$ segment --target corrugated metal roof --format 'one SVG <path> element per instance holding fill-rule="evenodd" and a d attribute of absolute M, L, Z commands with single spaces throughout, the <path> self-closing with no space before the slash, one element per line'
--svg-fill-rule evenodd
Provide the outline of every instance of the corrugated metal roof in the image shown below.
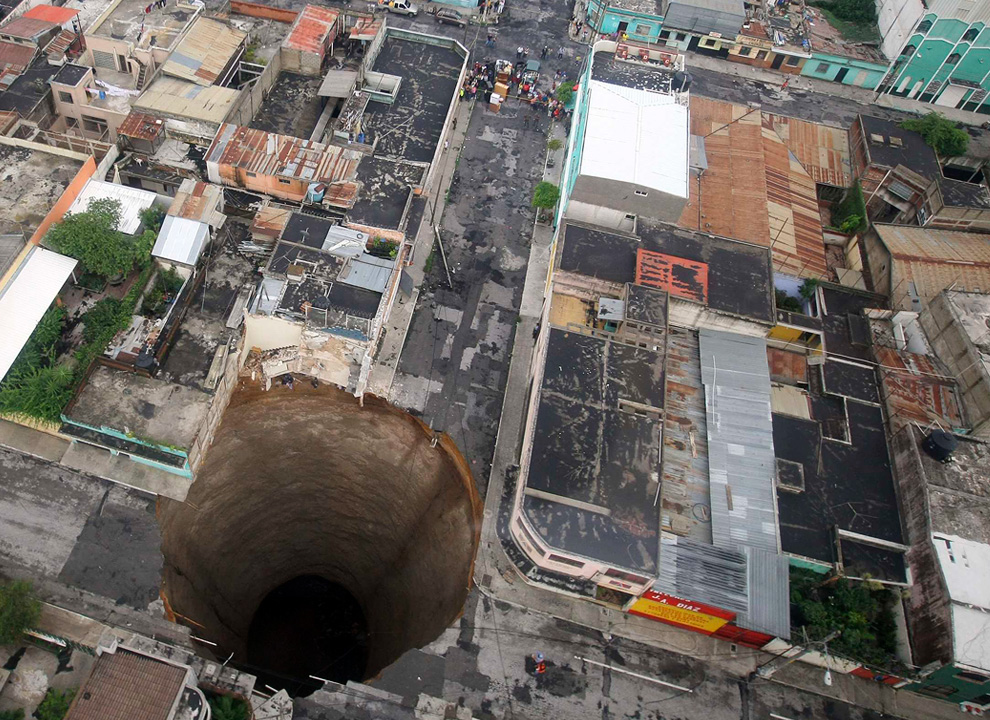
<path fill-rule="evenodd" d="M 737 2 L 730 0 L 692 0 L 692 2 L 673 2 L 668 5 L 664 18 L 664 27 L 687 30 L 700 34 L 718 33 L 732 37 L 738 34 L 746 17 L 741 0 Z"/>
<path fill-rule="evenodd" d="M 165 218 L 152 252 L 152 256 L 178 263 L 195 267 L 209 237 L 209 227 L 205 223 L 169 215 Z"/>
<path fill-rule="evenodd" d="M 335 27 L 339 13 L 333 9 L 311 5 L 307 5 L 297 17 L 288 35 L 283 43 L 283 47 L 309 52 L 322 53 L 328 35 L 335 34 Z"/>
<path fill-rule="evenodd" d="M 240 95 L 238 90 L 216 86 L 204 87 L 195 83 L 177 78 L 160 76 L 132 103 L 133 107 L 143 110 L 156 112 L 168 117 L 175 117 L 200 121 L 216 124 L 222 123 L 236 103 Z"/>
<path fill-rule="evenodd" d="M 244 32 L 212 19 L 200 16 L 195 22 L 173 51 L 161 69 L 165 74 L 191 81 L 199 85 L 208 86 L 214 83 L 236 54 L 247 36 Z"/>
<path fill-rule="evenodd" d="M 286 279 L 266 275 L 263 277 L 254 300 L 254 306 L 251 313 L 258 313 L 268 315 L 272 315 L 278 306 L 283 292 L 287 283 Z"/>
<path fill-rule="evenodd" d="M 659 573 L 655 589 L 686 599 L 701 602 L 738 613 L 746 612 L 749 608 L 747 579 L 746 556 L 738 550 L 719 547 L 687 538 L 665 534 L 661 539 Z"/>
<path fill-rule="evenodd" d="M 140 189 L 94 179 L 90 179 L 69 209 L 69 213 L 78 213 L 87 211 L 90 201 L 98 199 L 113 199 L 119 201 L 121 206 L 120 223 L 118 229 L 126 234 L 135 234 L 139 228 L 141 223 L 139 214 L 143 210 L 151 206 L 157 197 L 156 193 Z"/>
<path fill-rule="evenodd" d="M 914 226 L 876 224 L 875 228 L 882 241 L 892 254 L 899 259 L 919 260 L 936 263 L 973 263 L 990 265 L 990 237 L 984 234 L 952 230 Z"/>
<path fill-rule="evenodd" d="M 206 161 L 230 166 L 265 175 L 301 179 L 314 182 L 335 183 L 353 178 L 361 155 L 355 152 L 338 147 L 271 133 L 242 126 L 223 124 L 205 156 Z M 326 198 L 334 194 L 329 187 Z"/>
<path fill-rule="evenodd" d="M 317 94 L 321 97 L 325 97 L 346 98 L 350 96 L 357 84 L 358 74 L 357 70 L 331 70 L 326 74 Z"/>
<path fill-rule="evenodd" d="M 380 258 L 364 253 L 360 257 L 349 259 L 337 279 L 337 281 L 376 292 L 384 293 L 395 266 L 395 260 Z"/>
<path fill-rule="evenodd" d="M 0 69 L 8 68 L 17 73 L 23 72 L 31 63 L 37 51 L 36 47 L 26 45 L 9 41 L 0 41 Z"/>
<path fill-rule="evenodd" d="M 688 198 L 689 157 L 688 108 L 676 102 L 673 96 L 591 80 L 588 117 L 580 165 L 580 174 L 639 185 L 682 198 Z"/>
<path fill-rule="evenodd" d="M 787 146 L 815 182 L 848 188 L 852 180 L 848 131 L 845 129 L 769 113 L 763 113 L 763 124 L 772 129 Z"/>
<path fill-rule="evenodd" d="M 46 20 L 36 19 L 29 18 L 25 16 L 20 16 L 10 21 L 0 28 L 0 35 L 23 39 L 32 40 L 57 26 L 57 24 Z"/>
<path fill-rule="evenodd" d="M 164 121 L 156 116 L 135 111 L 131 111 L 118 129 L 118 134 L 137 139 L 152 141 L 158 138 L 164 131 Z"/>
<path fill-rule="evenodd" d="M 78 262 L 74 259 L 40 247 L 34 247 L 4 287 L 0 289 L 0 339 L 0 379 L 4 378 L 41 319 L 69 277 Z"/>
<path fill-rule="evenodd" d="M 698 332 L 707 421 L 713 541 L 716 546 L 731 548 L 754 547 L 776 553 L 779 549 L 775 493 L 775 463 L 771 417 L 770 384 L 765 339 L 703 329 Z"/>
<path fill-rule="evenodd" d="M 223 190 L 220 186 L 187 178 L 182 181 L 168 211 L 168 215 L 206 223 L 210 224 L 222 201 Z"/>
<path fill-rule="evenodd" d="M 789 558 L 786 556 L 749 547 L 742 548 L 746 558 L 748 592 L 748 610 L 737 615 L 736 624 L 745 628 L 767 633 L 783 639 L 790 639 L 790 629 Z"/>

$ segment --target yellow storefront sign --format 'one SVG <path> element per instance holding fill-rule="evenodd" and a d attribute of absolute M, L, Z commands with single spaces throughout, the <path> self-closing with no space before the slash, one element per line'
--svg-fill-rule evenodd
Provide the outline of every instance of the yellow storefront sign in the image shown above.
<path fill-rule="evenodd" d="M 657 620 L 707 634 L 714 633 L 729 621 L 729 618 L 712 615 L 692 609 L 690 604 L 681 602 L 675 604 L 666 599 L 656 600 L 644 596 L 638 599 L 629 609 L 630 613 Z"/>

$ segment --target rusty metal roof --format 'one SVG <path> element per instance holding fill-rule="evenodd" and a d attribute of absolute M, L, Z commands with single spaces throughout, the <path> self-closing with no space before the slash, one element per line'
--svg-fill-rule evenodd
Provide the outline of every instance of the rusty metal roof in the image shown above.
<path fill-rule="evenodd" d="M 0 41 L 0 70 L 9 69 L 17 74 L 23 72 L 31 63 L 37 51 L 36 47 L 21 44 L 9 41 Z"/>
<path fill-rule="evenodd" d="M 187 33 L 178 44 L 164 64 L 162 70 L 165 74 L 187 80 L 203 86 L 209 86 L 215 82 L 237 53 L 247 37 L 246 33 L 216 20 L 200 16 L 196 19 Z"/>
<path fill-rule="evenodd" d="M 794 155 L 816 183 L 828 184 L 845 188 L 852 184 L 848 130 L 770 113 L 763 113 L 764 126 L 774 131 Z"/>
<path fill-rule="evenodd" d="M 672 295 L 707 305 L 708 289 L 708 264 L 639 248 L 637 252 L 635 281 L 636 285 L 642 285 L 667 291 Z"/>
<path fill-rule="evenodd" d="M 338 147 L 271 133 L 246 127 L 223 123 L 205 156 L 206 161 L 229 166 L 264 175 L 300 179 L 314 182 L 335 183 L 353 179 L 360 157 L 358 153 Z M 326 194 L 331 197 L 331 189 Z M 356 186 L 353 190 L 356 197 Z"/>
<path fill-rule="evenodd" d="M 962 427 L 961 414 L 954 381 L 932 362 L 928 356 L 898 350 L 884 346 L 874 348 L 881 370 L 881 379 L 891 424 L 896 429 L 912 422 L 926 425 L 936 420 L 943 425 L 952 428 Z"/>
<path fill-rule="evenodd" d="M 12 20 L 0 28 L 0 35 L 8 36 L 20 39 L 32 40 L 57 26 L 57 24 L 46 20 L 29 18 L 22 16 Z"/>
<path fill-rule="evenodd" d="M 137 139 L 149 141 L 153 141 L 164 133 L 164 121 L 156 116 L 135 111 L 131 111 L 118 129 L 118 134 Z"/>
<path fill-rule="evenodd" d="M 309 52 L 322 53 L 328 35 L 336 35 L 336 23 L 340 13 L 332 9 L 308 4 L 297 17 L 288 35 L 283 43 L 283 47 Z M 331 43 L 334 37 L 330 37 Z"/>
<path fill-rule="evenodd" d="M 168 215 L 210 224 L 214 212 L 219 208 L 222 198 L 222 188 L 216 185 L 187 178 L 183 180 L 168 211 Z"/>
<path fill-rule="evenodd" d="M 382 25 L 382 20 L 371 16 L 359 16 L 354 24 L 349 31 L 349 37 L 353 40 L 371 40 L 377 35 Z"/>
<path fill-rule="evenodd" d="M 251 226 L 251 230 L 252 234 L 275 238 L 279 237 L 286 225 L 291 214 L 291 210 L 280 206 L 267 205 L 259 209 L 255 216 Z"/>
<path fill-rule="evenodd" d="M 684 227 L 771 247 L 775 271 L 802 277 L 823 277 L 826 273 L 824 242 L 814 180 L 773 129 L 765 127 L 761 110 L 693 96 L 690 117 L 692 134 L 704 137 L 708 169 L 690 183 L 690 198 L 678 223 Z"/>
<path fill-rule="evenodd" d="M 63 25 L 69 22 L 79 15 L 79 11 L 64 7 L 57 7 L 50 5 L 37 5 L 24 13 L 23 17 L 31 19 L 40 20 L 60 25 Z"/>

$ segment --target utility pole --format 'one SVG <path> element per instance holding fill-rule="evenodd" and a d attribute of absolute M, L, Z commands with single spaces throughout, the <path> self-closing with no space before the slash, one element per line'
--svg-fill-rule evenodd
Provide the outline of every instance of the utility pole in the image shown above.
<path fill-rule="evenodd" d="M 763 679 L 769 679 L 780 669 L 796 661 L 805 655 L 813 651 L 814 647 L 818 645 L 826 646 L 828 642 L 841 635 L 841 631 L 834 631 L 821 640 L 806 644 L 797 654 L 789 657 L 779 656 L 756 668 L 755 675 Z"/>

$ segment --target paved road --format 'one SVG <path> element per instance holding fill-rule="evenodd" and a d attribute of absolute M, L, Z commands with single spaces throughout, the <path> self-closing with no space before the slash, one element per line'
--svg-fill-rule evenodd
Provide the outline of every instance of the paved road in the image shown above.
<path fill-rule="evenodd" d="M 420 413 L 431 426 L 451 434 L 468 460 L 482 493 L 486 487 L 528 259 L 534 216 L 529 205 L 533 187 L 542 174 L 548 119 L 540 116 L 538 129 L 525 123 L 525 116 L 537 117 L 511 101 L 496 115 L 479 102 L 472 112 L 466 139 L 458 157 L 446 161 L 458 163 L 441 227 L 453 281 L 449 288 L 441 260 L 436 257 L 418 300 L 390 395 L 394 403 Z M 545 42 L 556 48 L 569 16 L 565 3 L 545 1 L 513 9 L 512 18 L 498 25 L 498 55 L 512 58 L 518 45 L 528 46 L 536 57 Z M 476 47 L 475 58 L 482 62 L 496 55 L 484 45 L 486 30 L 471 26 L 466 31 L 431 25 L 422 18 L 410 24 L 418 29 L 447 33 Z M 560 67 L 574 73 L 581 47 L 569 45 L 564 58 L 544 60 L 544 78 Z M 432 206 L 428 201 L 426 214 L 429 219 Z"/>

